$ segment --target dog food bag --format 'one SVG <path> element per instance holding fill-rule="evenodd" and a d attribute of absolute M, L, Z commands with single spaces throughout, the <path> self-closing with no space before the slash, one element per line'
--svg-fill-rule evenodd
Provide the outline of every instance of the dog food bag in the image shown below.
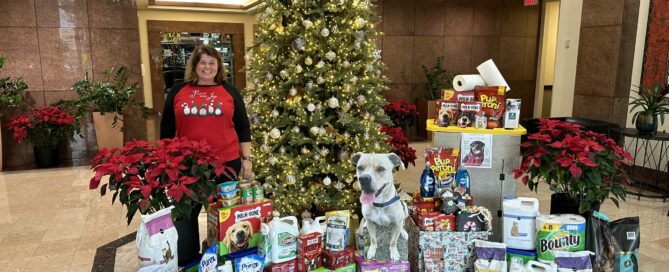
<path fill-rule="evenodd" d="M 456 125 L 458 110 L 458 101 L 437 100 L 435 109 L 436 111 L 434 119 L 435 119 L 435 124 L 442 127 L 452 126 Z"/>
<path fill-rule="evenodd" d="M 558 272 L 593 272 L 590 256 L 592 253 L 588 251 L 573 252 L 559 251 L 554 251 L 555 258 L 555 262 L 558 267 Z"/>
<path fill-rule="evenodd" d="M 346 210 L 347 211 L 334 211 L 326 213 L 326 222 L 325 245 L 325 249 L 329 251 L 345 251 L 348 241 L 349 230 L 350 224 L 350 211 Z"/>
<path fill-rule="evenodd" d="M 485 128 L 489 129 L 502 128 L 506 102 L 506 86 L 491 87 L 477 86 L 476 88 L 478 101 L 481 102 L 481 115 L 486 121 Z"/>
<path fill-rule="evenodd" d="M 457 122 L 457 126 L 461 128 L 480 126 L 487 124 L 481 118 L 481 102 L 459 102 L 458 117 Z M 477 122 L 477 117 L 479 118 L 478 123 Z"/>
<path fill-rule="evenodd" d="M 452 215 L 441 214 L 435 218 L 434 221 L 434 227 L 435 231 L 455 231 L 456 222 L 455 221 L 455 217 L 456 216 Z"/>
<path fill-rule="evenodd" d="M 603 268 L 608 267 L 610 272 L 612 269 L 611 265 L 612 263 L 612 258 L 613 250 L 606 250 L 612 247 L 606 237 L 607 227 L 610 219 L 605 214 L 595 211 L 591 212 L 588 212 L 587 216 L 586 237 L 586 250 L 593 252 L 592 261 L 593 271 L 599 272 L 608 271 Z"/>
<path fill-rule="evenodd" d="M 640 243 L 640 232 L 639 217 L 629 217 L 613 221 L 608 224 L 606 235 L 607 240 L 611 242 L 611 246 L 613 246 L 606 250 L 613 250 L 612 267 L 614 272 L 635 272 L 639 271 L 638 256 L 638 250 Z"/>
<path fill-rule="evenodd" d="M 460 149 L 458 148 L 432 147 L 425 149 L 425 156 L 426 164 L 429 164 L 435 177 L 435 194 L 440 195 L 445 188 L 454 186 L 455 175 L 459 167 Z"/>
<path fill-rule="evenodd" d="M 519 127 L 519 123 L 521 104 L 521 99 L 506 99 L 506 104 L 504 122 L 504 129 L 515 129 Z"/>
<path fill-rule="evenodd" d="M 474 240 L 475 251 L 477 258 L 474 264 L 475 272 L 507 272 L 506 251 L 506 245 L 502 243 L 491 242 L 483 240 Z"/>
<path fill-rule="evenodd" d="M 148 215 L 141 215 L 142 221 L 136 235 L 136 239 L 137 255 L 139 259 L 139 268 L 155 265 L 159 265 L 164 264 L 160 271 L 165 271 L 176 272 L 178 269 L 177 245 L 178 235 L 172 219 L 171 211 L 174 206 L 170 206 Z"/>
<path fill-rule="evenodd" d="M 201 259 L 198 267 L 198 271 L 201 272 L 217 272 L 218 257 L 217 248 L 217 244 L 214 244 L 214 245 L 206 249 Z"/>

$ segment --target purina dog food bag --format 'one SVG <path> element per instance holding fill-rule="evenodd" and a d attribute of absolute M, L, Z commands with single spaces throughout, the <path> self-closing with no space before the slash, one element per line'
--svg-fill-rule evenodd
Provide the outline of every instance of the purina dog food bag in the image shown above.
<path fill-rule="evenodd" d="M 455 186 L 454 181 L 459 166 L 460 148 L 431 147 L 425 149 L 425 156 L 426 164 L 429 164 L 435 178 L 435 194 L 440 195 L 446 187 L 451 187 Z"/>
<path fill-rule="evenodd" d="M 442 127 L 455 126 L 458 118 L 458 104 L 456 101 L 438 100 L 436 103 L 435 111 L 436 109 L 435 118 L 435 124 Z"/>
<path fill-rule="evenodd" d="M 478 101 L 481 102 L 481 113 L 479 119 L 484 118 L 486 121 L 485 127 L 488 129 L 503 128 L 503 120 L 505 109 L 506 90 L 505 86 L 491 87 L 477 86 L 476 88 Z"/>
<path fill-rule="evenodd" d="M 457 126 L 461 128 L 471 127 L 484 128 L 479 126 L 485 125 L 487 122 L 481 119 L 481 114 L 480 116 L 481 108 L 481 102 L 459 102 L 459 108 L 458 113 Z"/>
<path fill-rule="evenodd" d="M 155 265 L 163 265 L 159 271 L 166 272 L 176 272 L 178 269 L 177 245 L 178 235 L 172 219 L 171 211 L 174 206 L 170 206 L 152 214 L 146 215 L 141 215 L 142 221 L 136 235 L 136 239 L 137 255 L 139 259 L 139 268 L 148 267 Z"/>
<path fill-rule="evenodd" d="M 557 265 L 557 272 L 593 272 L 590 256 L 592 253 L 588 251 L 573 252 L 559 251 L 554 251 L 555 258 L 555 262 Z"/>
<path fill-rule="evenodd" d="M 329 251 L 345 251 L 348 241 L 349 230 L 350 224 L 350 211 L 333 211 L 326 213 L 326 221 L 325 244 L 325 249 Z"/>

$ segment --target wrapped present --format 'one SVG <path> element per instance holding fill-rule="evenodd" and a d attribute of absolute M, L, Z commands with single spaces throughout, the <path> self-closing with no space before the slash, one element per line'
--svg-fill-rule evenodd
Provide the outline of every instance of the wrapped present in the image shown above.
<path fill-rule="evenodd" d="M 472 252 L 474 239 L 487 240 L 491 233 L 486 231 L 470 232 L 435 231 L 431 232 L 421 231 L 415 223 L 411 220 L 406 220 L 406 224 L 410 235 L 409 244 L 409 258 L 411 266 L 411 271 L 473 271 L 474 253 Z"/>

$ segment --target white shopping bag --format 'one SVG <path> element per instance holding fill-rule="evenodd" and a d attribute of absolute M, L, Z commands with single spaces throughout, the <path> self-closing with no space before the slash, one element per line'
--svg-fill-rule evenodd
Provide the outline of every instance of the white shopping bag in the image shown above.
<path fill-rule="evenodd" d="M 142 221 L 137 232 L 136 239 L 136 245 L 140 268 L 149 267 L 155 265 L 162 266 L 160 271 L 165 272 L 178 272 L 178 266 L 177 245 L 178 235 L 172 219 L 171 211 L 174 206 L 170 206 L 152 214 L 141 216 Z"/>

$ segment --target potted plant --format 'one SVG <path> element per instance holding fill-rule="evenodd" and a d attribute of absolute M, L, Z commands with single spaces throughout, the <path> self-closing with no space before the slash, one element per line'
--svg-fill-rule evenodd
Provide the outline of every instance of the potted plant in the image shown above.
<path fill-rule="evenodd" d="M 32 143 L 37 167 L 42 168 L 58 166 L 59 162 L 58 144 L 64 139 L 73 139 L 75 128 L 73 124 L 75 118 L 70 114 L 63 111 L 60 108 L 53 106 L 35 109 L 30 114 L 22 114 L 12 117 L 6 127 L 10 130 L 18 143 L 22 142 L 26 137 Z"/>
<path fill-rule="evenodd" d="M 666 96 L 669 94 L 669 85 L 665 86 L 657 84 L 647 88 L 639 88 L 639 90 L 631 90 L 638 95 L 628 104 L 631 106 L 630 113 L 641 106 L 641 110 L 634 113 L 632 120 L 640 134 L 654 134 L 657 132 L 659 115 L 661 124 L 664 124 L 664 115 L 669 112 L 669 97 Z"/>
<path fill-rule="evenodd" d="M 138 83 L 127 84 L 130 72 L 129 68 L 122 66 L 117 69 L 113 67 L 103 71 L 107 77 L 107 81 L 94 82 L 90 81 L 86 73 L 83 80 L 76 81 L 71 89 L 78 94 L 79 98 L 71 101 L 61 101 L 60 104 L 67 106 L 73 110 L 78 120 L 91 111 L 96 134 L 96 138 L 99 149 L 119 147 L 123 146 L 123 114 L 132 106 L 141 106 L 145 118 L 147 113 L 147 108 L 143 107 L 143 103 L 137 100 L 135 96 L 138 89 Z"/>
<path fill-rule="evenodd" d="M 4 111 L 8 109 L 19 108 L 23 107 L 24 105 L 23 93 L 28 87 L 22 78 L 17 78 L 5 77 L 0 79 L 0 110 L 0 117 L 2 117 L 5 112 Z M 2 135 L 0 132 L 0 171 L 2 171 L 3 162 L 2 157 Z M 5 61 L 5 57 L 0 57 L 0 69 L 2 69 L 4 65 Z"/>
<path fill-rule="evenodd" d="M 542 118 L 539 122 L 539 131 L 528 136 L 528 140 L 521 145 L 522 161 L 520 167 L 513 170 L 515 179 L 522 178 L 522 182 L 535 192 L 541 182 L 545 182 L 554 193 L 551 200 L 551 213 L 584 213 L 590 210 L 598 210 L 602 202 L 609 199 L 618 207 L 620 199 L 624 201 L 626 194 L 623 184 L 629 184 L 630 180 L 622 168 L 624 164 L 630 165 L 633 160 L 630 154 L 626 152 L 612 139 L 601 134 L 590 131 L 583 131 L 581 126 L 570 123 Z"/>
<path fill-rule="evenodd" d="M 401 100 L 395 102 L 391 102 L 387 104 L 383 107 L 384 112 L 388 115 L 392 122 L 394 127 L 399 127 L 406 131 L 413 123 L 415 117 L 419 115 L 418 111 L 416 109 L 416 105 L 411 104 L 407 103 L 404 99 L 399 99 Z"/>
<path fill-rule="evenodd" d="M 426 96 L 417 99 L 417 108 L 419 112 L 418 123 L 418 134 L 423 136 L 428 139 L 431 139 L 431 135 L 428 134 L 425 126 L 427 118 L 428 120 L 435 112 L 436 101 L 441 98 L 442 94 L 441 93 L 443 89 L 452 89 L 452 81 L 456 73 L 445 70 L 443 66 L 444 57 L 442 56 L 437 57 L 435 65 L 433 67 L 429 68 L 423 65 L 421 67 L 425 75 L 427 82 Z"/>
<path fill-rule="evenodd" d="M 415 166 L 416 155 L 416 151 L 409 144 L 409 142 L 404 133 L 400 127 L 392 127 L 385 125 L 381 125 L 381 131 L 389 136 L 386 142 L 391 147 L 391 151 L 399 156 L 406 169 L 409 163 Z"/>
<path fill-rule="evenodd" d="M 91 166 L 95 174 L 90 180 L 89 189 L 100 189 L 101 194 L 105 195 L 108 189 L 113 190 L 112 204 L 117 198 L 127 209 L 126 217 L 129 225 L 135 213 L 150 214 L 173 205 L 172 215 L 180 238 L 177 247 L 179 263 L 193 259 L 199 250 L 199 234 L 197 218 L 200 208 L 216 195 L 215 177 L 223 175 L 229 176 L 234 171 L 222 161 L 205 141 L 195 141 L 184 138 L 158 140 L 155 144 L 145 141 L 131 141 L 121 148 L 103 149 L 92 159 Z M 109 183 L 99 186 L 104 176 L 109 176 Z M 193 237 L 193 239 L 183 239 L 186 237 Z"/>

